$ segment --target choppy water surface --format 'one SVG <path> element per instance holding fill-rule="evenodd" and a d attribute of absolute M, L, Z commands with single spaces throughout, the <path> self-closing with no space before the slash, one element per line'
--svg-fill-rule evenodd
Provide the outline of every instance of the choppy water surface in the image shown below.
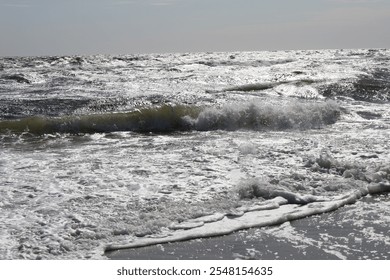
<path fill-rule="evenodd" d="M 386 50 L 325 50 L 233 53 L 203 53 L 106 56 L 40 57 L 0 58 L 0 249 L 0 259 L 55 259 L 104 258 L 104 249 L 138 246 L 226 233 L 253 226 L 270 225 L 332 210 L 357 201 L 362 205 L 361 210 L 355 207 L 351 219 L 359 223 L 360 217 L 366 213 L 361 197 L 390 191 L 389 137 L 390 133 L 390 52 Z M 389 246 L 389 228 L 385 227 L 374 234 L 365 236 Z M 386 206 L 384 201 L 374 199 L 378 210 Z M 376 215 L 387 225 L 387 216 Z"/>

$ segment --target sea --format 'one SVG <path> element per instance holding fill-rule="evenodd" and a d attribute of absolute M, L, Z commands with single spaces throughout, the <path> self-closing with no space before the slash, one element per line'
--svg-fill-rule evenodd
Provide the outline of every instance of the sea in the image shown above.
<path fill-rule="evenodd" d="M 279 235 L 290 230 L 287 223 L 343 209 L 351 223 L 360 225 L 363 217 L 375 217 L 360 235 L 364 242 L 375 242 L 384 250 L 390 247 L 390 216 L 385 214 L 390 205 L 390 49 L 341 49 L 337 50 L 309 50 L 115 55 L 16 57 L 0 57 L 0 259 L 107 259 L 106 251 L 146 246 L 230 234 L 245 229 L 275 226 Z M 345 256 L 353 252 L 335 242 L 332 251 Z M 284 234 L 291 241 L 300 237 L 293 234 Z M 318 234 L 325 234 L 320 226 L 315 228 Z"/>

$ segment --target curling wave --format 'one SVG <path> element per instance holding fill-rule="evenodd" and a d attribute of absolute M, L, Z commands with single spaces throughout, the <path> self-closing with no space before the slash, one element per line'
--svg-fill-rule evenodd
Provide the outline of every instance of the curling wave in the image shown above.
<path fill-rule="evenodd" d="M 268 82 L 259 83 L 247 84 L 224 88 L 215 90 L 211 89 L 206 90 L 206 93 L 215 93 L 224 92 L 239 91 L 243 92 L 256 91 L 260 91 L 268 89 L 271 89 L 281 85 L 287 84 L 294 85 L 300 85 L 298 86 L 314 84 L 316 81 L 312 79 L 299 79 L 297 80 L 288 80 L 284 81 Z"/>
<path fill-rule="evenodd" d="M 173 106 L 165 105 L 157 107 L 139 109 L 131 112 L 123 113 L 113 113 L 76 116 L 74 115 L 54 118 L 39 116 L 31 117 L 15 120 L 0 120 L 0 133 L 20 133 L 27 132 L 39 135 L 57 133 L 92 133 L 122 131 L 145 132 L 169 132 L 195 130 L 201 131 L 218 130 L 237 130 L 241 129 L 258 130 L 316 129 L 336 122 L 340 115 L 340 108 L 335 102 L 329 101 L 322 103 L 307 103 L 303 104 L 295 103 L 283 106 L 279 106 L 251 103 L 232 105 L 226 105 L 221 108 L 203 108 L 195 106 L 187 106 L 179 105 Z"/>

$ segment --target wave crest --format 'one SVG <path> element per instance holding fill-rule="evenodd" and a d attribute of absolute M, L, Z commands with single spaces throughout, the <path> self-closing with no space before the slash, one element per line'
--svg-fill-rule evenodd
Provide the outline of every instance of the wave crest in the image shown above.
<path fill-rule="evenodd" d="M 198 130 L 214 130 L 218 129 L 229 130 L 245 129 L 258 130 L 264 130 L 268 129 L 275 130 L 298 129 L 307 129 L 320 128 L 325 125 L 333 124 L 337 121 L 341 113 L 340 108 L 335 102 L 330 101 L 323 103 L 292 103 L 288 105 L 282 106 L 250 103 L 246 104 L 226 106 L 220 109 L 210 108 L 203 110 L 199 115 L 196 120 L 191 120 L 194 127 Z"/>
<path fill-rule="evenodd" d="M 122 113 L 97 114 L 78 116 L 68 116 L 53 118 L 36 116 L 15 120 L 0 120 L 0 133 L 19 133 L 28 132 L 34 134 L 71 133 L 92 133 L 122 131 L 145 132 L 170 132 L 196 130 L 200 131 L 217 130 L 237 130 L 241 129 L 260 130 L 312 129 L 335 123 L 340 115 L 340 108 L 335 102 L 329 101 L 324 103 L 295 103 L 283 106 L 250 103 L 231 105 L 226 105 L 221 108 L 203 108 L 195 106 L 172 105 L 165 105 L 157 107 L 138 109 L 132 112 Z"/>

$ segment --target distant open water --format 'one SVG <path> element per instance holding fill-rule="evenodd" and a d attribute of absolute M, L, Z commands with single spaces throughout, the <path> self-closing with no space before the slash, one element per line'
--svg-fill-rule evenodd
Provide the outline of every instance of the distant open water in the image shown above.
<path fill-rule="evenodd" d="M 20 57 L 0 58 L 0 259 L 101 259 L 105 250 L 134 247 L 225 234 L 244 228 L 270 225 L 331 211 L 357 201 L 363 197 L 390 191 L 390 110 L 390 51 L 383 49 L 365 50 L 346 50 L 163 54 L 104 56 Z M 388 229 L 364 237 L 374 238 L 387 246 L 390 242 Z M 389 224 L 388 217 L 383 217 L 383 223 Z"/>

